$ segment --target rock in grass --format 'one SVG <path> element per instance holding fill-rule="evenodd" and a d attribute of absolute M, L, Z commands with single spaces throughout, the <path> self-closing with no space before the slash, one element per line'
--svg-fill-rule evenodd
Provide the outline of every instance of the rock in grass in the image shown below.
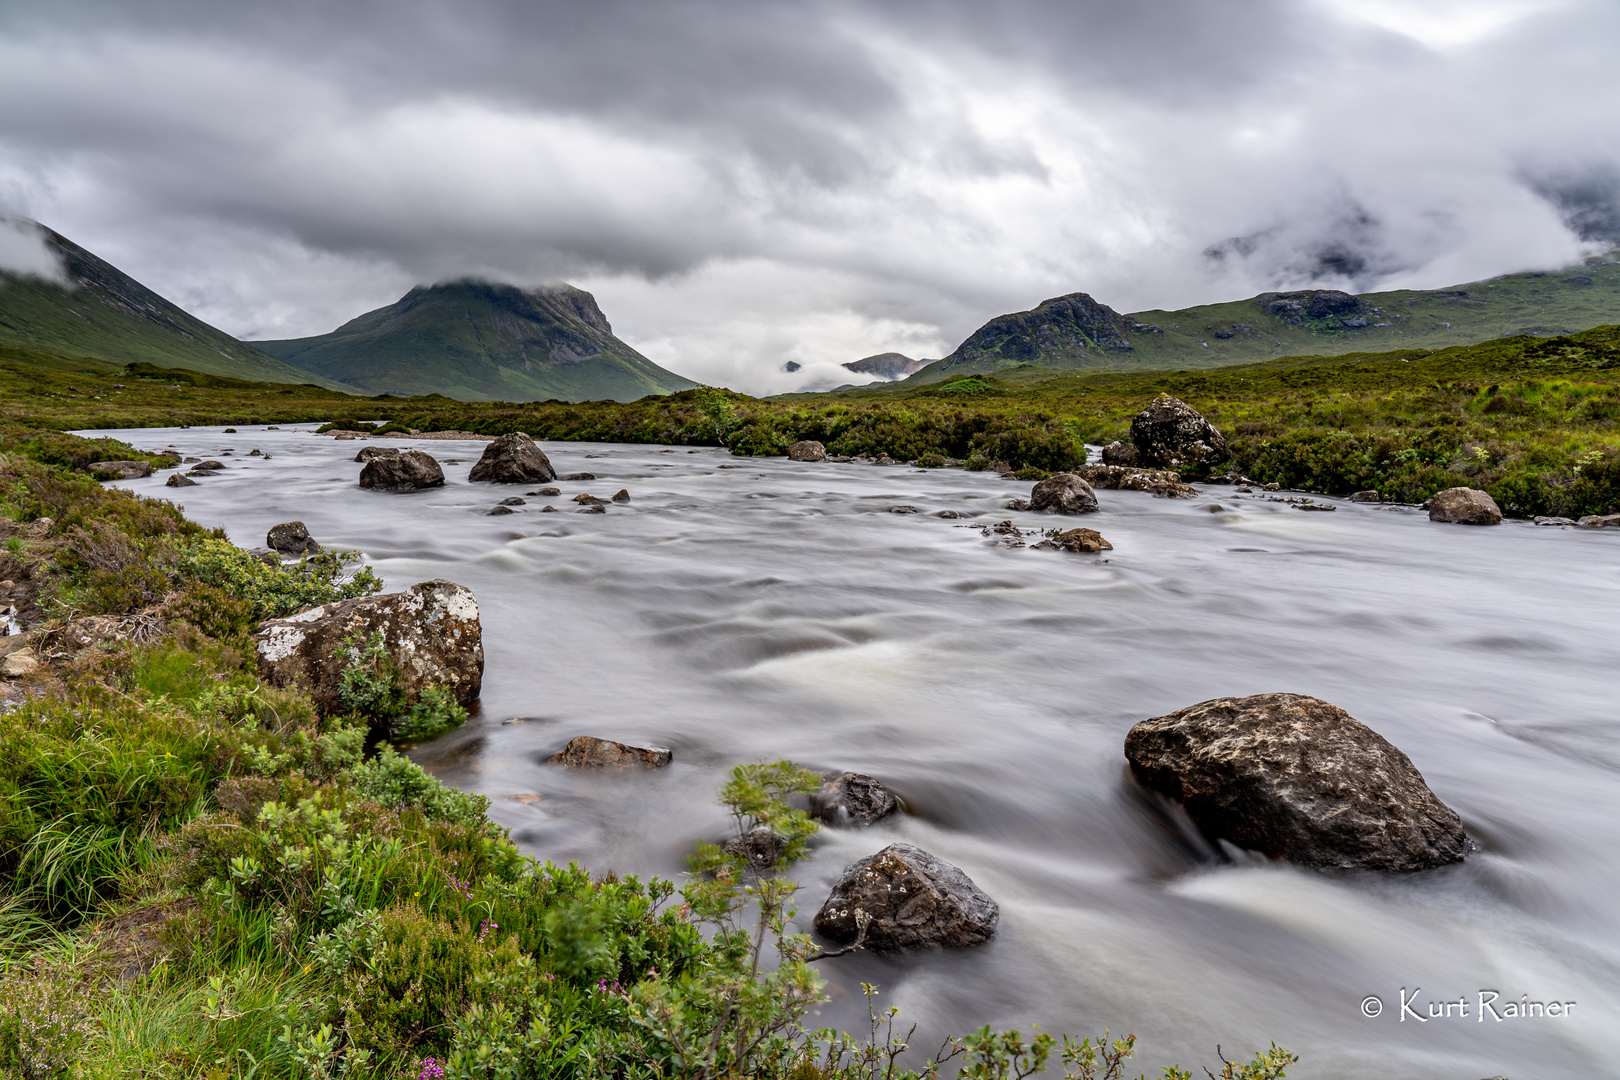
<path fill-rule="evenodd" d="M 1480 490 L 1464 487 L 1454 487 L 1439 492 L 1430 500 L 1429 515 L 1431 521 L 1483 526 L 1500 524 L 1503 516 L 1499 508 L 1490 495 Z"/>
<path fill-rule="evenodd" d="M 667 748 L 622 743 L 590 736 L 581 736 L 571 739 L 564 749 L 548 758 L 548 763 L 577 767 L 624 767 L 663 768 L 672 762 L 672 752 Z"/>
<path fill-rule="evenodd" d="M 142 478 L 152 475 L 152 464 L 147 461 L 117 460 L 96 462 L 85 467 L 95 479 L 102 481 Z"/>
<path fill-rule="evenodd" d="M 313 554 L 320 551 L 320 545 L 313 539 L 302 521 L 290 521 L 273 526 L 267 533 L 266 546 L 275 551 L 289 555 Z"/>
<path fill-rule="evenodd" d="M 1165 468 L 1202 474 L 1212 467 L 1230 459 L 1231 454 L 1224 436 L 1206 419 L 1185 403 L 1167 394 L 1161 394 L 1132 419 L 1130 434 L 1137 457 L 1135 464 L 1152 468 Z"/>
<path fill-rule="evenodd" d="M 899 805 L 896 796 L 871 776 L 853 772 L 847 772 L 840 774 L 827 774 L 819 790 L 811 794 L 809 802 L 811 815 L 830 824 L 842 826 L 868 825 L 895 812 Z"/>
<path fill-rule="evenodd" d="M 486 446 L 481 457 L 469 473 L 469 481 L 500 483 L 540 483 L 556 480 L 556 474 L 549 460 L 529 435 L 520 432 L 499 436 Z"/>
<path fill-rule="evenodd" d="M 378 457 L 399 455 L 400 451 L 397 447 L 367 446 L 361 448 L 353 460 L 359 463 L 368 462 Z"/>
<path fill-rule="evenodd" d="M 1034 545 L 1035 550 L 1063 550 L 1079 553 L 1094 553 L 1113 549 L 1113 545 L 1094 529 L 1078 528 L 1061 532 Z"/>
<path fill-rule="evenodd" d="M 255 635 L 259 675 L 276 686 L 298 685 L 308 690 L 322 712 L 338 712 L 340 679 L 355 655 L 346 640 L 368 643 L 380 632 L 386 654 L 397 667 L 406 696 L 414 698 L 430 685 L 442 685 L 463 707 L 479 697 L 484 662 L 478 604 L 471 590 L 446 580 L 430 580 L 403 591 L 335 602 L 262 624 Z"/>
<path fill-rule="evenodd" d="M 815 930 L 835 943 L 851 944 L 861 937 L 860 923 L 869 919 L 862 940 L 867 948 L 881 952 L 934 947 L 960 948 L 981 944 L 994 936 L 999 919 L 999 906 L 958 868 L 910 844 L 896 843 L 848 867 L 815 918 Z"/>
<path fill-rule="evenodd" d="M 1061 473 L 1035 484 L 1028 505 L 1030 511 L 1071 515 L 1095 512 L 1099 509 L 1096 497 L 1090 484 L 1080 476 L 1070 473 Z"/>
<path fill-rule="evenodd" d="M 408 450 L 392 455 L 376 456 L 367 462 L 359 477 L 359 483 L 362 488 L 395 492 L 417 490 L 444 485 L 444 476 L 439 462 L 424 452 L 417 450 Z"/>
<path fill-rule="evenodd" d="M 802 440 L 789 447 L 788 456 L 792 461 L 801 462 L 827 462 L 828 456 L 825 447 L 821 442 L 813 440 Z"/>
<path fill-rule="evenodd" d="M 1308 867 L 1411 872 L 1458 862 L 1472 849 L 1459 816 L 1436 797 L 1407 756 L 1338 706 L 1304 695 L 1273 693 L 1241 698 L 1215 699 L 1136 724 L 1125 739 L 1125 754 L 1137 778 L 1147 787 L 1179 803 L 1206 837 Z"/>
<path fill-rule="evenodd" d="M 165 482 L 165 486 L 175 488 L 190 486 L 198 486 L 197 482 L 187 476 L 177 472 L 178 473 L 171 474 Z"/>

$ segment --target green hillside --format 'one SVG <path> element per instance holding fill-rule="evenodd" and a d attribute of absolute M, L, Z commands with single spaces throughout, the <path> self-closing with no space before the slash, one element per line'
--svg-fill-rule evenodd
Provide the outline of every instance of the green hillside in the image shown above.
<path fill-rule="evenodd" d="M 660 368 L 617 338 L 590 293 L 566 285 L 533 289 L 467 280 L 413 289 L 393 305 L 367 313 L 323 336 L 256 343 L 260 348 L 293 364 L 374 393 L 421 395 L 436 393 L 462 400 L 628 400 L 695 387 L 695 383 Z"/>
<path fill-rule="evenodd" d="M 910 377 L 909 383 L 929 383 L 957 374 L 991 372 L 1020 365 L 1100 371 L 1200 369 L 1306 354 L 1329 356 L 1403 348 L 1435 349 L 1524 334 L 1544 336 L 1575 332 L 1620 321 L 1620 250 L 1561 271 L 1520 273 L 1433 290 L 1402 290 L 1354 295 L 1329 289 L 1263 294 L 1251 298 L 1172 311 L 1152 310 L 1120 314 L 1082 293 L 1047 300 L 1031 311 L 1000 316 L 981 327 L 948 356 Z"/>
<path fill-rule="evenodd" d="M 73 287 L 0 270 L 0 343 L 23 350 L 85 358 L 87 370 L 98 368 L 97 360 L 114 366 L 142 362 L 168 368 L 185 368 L 219 376 L 263 382 L 314 383 L 333 389 L 348 388 L 298 369 L 199 320 L 103 260 L 46 227 L 9 218 L 5 223 L 38 228 L 47 246 L 57 254 Z"/>

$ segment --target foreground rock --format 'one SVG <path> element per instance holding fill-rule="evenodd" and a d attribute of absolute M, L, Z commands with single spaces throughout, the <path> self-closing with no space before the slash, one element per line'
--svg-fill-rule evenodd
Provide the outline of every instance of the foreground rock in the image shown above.
<path fill-rule="evenodd" d="M 1485 492 L 1465 487 L 1454 487 L 1439 492 L 1430 500 L 1429 515 L 1431 521 L 1483 526 L 1500 524 L 1503 516 L 1499 508 L 1490 495 Z"/>
<path fill-rule="evenodd" d="M 821 442 L 812 440 L 805 440 L 794 443 L 788 450 L 788 457 L 792 460 L 798 462 L 826 462 L 828 457 L 825 447 Z"/>
<path fill-rule="evenodd" d="M 899 804 L 895 795 L 871 776 L 853 772 L 847 772 L 840 774 L 827 774 L 819 790 L 810 795 L 810 814 L 827 823 L 840 826 L 862 826 L 871 824 L 895 812 Z"/>
<path fill-rule="evenodd" d="M 408 450 L 392 455 L 376 456 L 369 460 L 360 474 L 359 483 L 362 488 L 386 491 L 409 491 L 444 485 L 444 475 L 438 461 L 423 451 Z"/>
<path fill-rule="evenodd" d="M 1216 699 L 1136 724 L 1127 735 L 1124 752 L 1141 783 L 1181 804 L 1205 836 L 1309 867 L 1411 872 L 1461 861 L 1472 848 L 1458 815 L 1436 797 L 1406 755 L 1338 707 L 1310 696 L 1275 693 Z"/>
<path fill-rule="evenodd" d="M 1180 474 L 1172 470 L 1139 468 L 1104 464 L 1100 466 L 1085 466 L 1076 473 L 1096 488 L 1118 490 L 1144 491 L 1162 498 L 1194 498 L 1198 493 L 1192 486 L 1181 482 Z"/>
<path fill-rule="evenodd" d="M 302 521 L 292 521 L 273 526 L 267 533 L 266 546 L 275 551 L 289 555 L 315 554 L 321 550 L 320 546 L 310 535 Z"/>
<path fill-rule="evenodd" d="M 341 674 L 354 657 L 346 639 L 368 642 L 380 632 L 386 652 L 396 666 L 408 697 L 416 698 L 429 685 L 442 685 L 464 706 L 479 697 L 484 662 L 478 606 L 472 591 L 446 580 L 433 580 L 417 584 L 405 591 L 335 602 L 263 624 L 255 635 L 260 676 L 276 685 L 305 687 L 323 711 L 336 711 Z"/>
<path fill-rule="evenodd" d="M 1034 486 L 1028 505 L 1030 511 L 1073 515 L 1096 512 L 1099 506 L 1090 483 L 1074 473 L 1062 473 L 1041 481 Z"/>
<path fill-rule="evenodd" d="M 486 446 L 482 455 L 469 474 L 469 481 L 501 483 L 540 483 L 556 480 L 556 474 L 550 462 L 531 437 L 524 433 L 519 432 L 500 436 Z"/>
<path fill-rule="evenodd" d="M 1095 530 L 1084 528 L 1077 528 L 1058 533 L 1054 536 L 1033 545 L 1034 549 L 1047 550 L 1065 550 L 1078 553 L 1093 553 L 1113 549 L 1113 545 Z"/>
<path fill-rule="evenodd" d="M 370 445 L 360 448 L 353 461 L 360 463 L 368 462 L 378 457 L 389 456 L 397 456 L 400 452 L 399 448 L 393 447 L 371 446 Z"/>
<path fill-rule="evenodd" d="M 1131 424 L 1131 439 L 1137 454 L 1137 465 L 1152 468 L 1163 468 L 1200 473 L 1230 459 L 1231 454 L 1225 438 L 1211 423 L 1185 403 L 1167 394 L 1162 394 L 1134 417 Z"/>
<path fill-rule="evenodd" d="M 814 930 L 836 943 L 852 944 L 860 940 L 867 948 L 880 952 L 932 947 L 968 947 L 984 943 L 994 935 L 999 918 L 999 907 L 958 868 L 910 844 L 894 844 L 848 867 L 815 918 Z M 867 922 L 863 937 L 860 923 Z"/>
<path fill-rule="evenodd" d="M 579 736 L 571 740 L 563 750 L 546 759 L 550 763 L 574 767 L 628 767 L 663 768 L 672 762 L 672 752 L 667 748 L 626 744 L 589 736 Z"/>
<path fill-rule="evenodd" d="M 94 478 L 101 481 L 116 480 L 125 480 L 148 477 L 152 472 L 152 464 L 146 461 L 116 460 L 91 463 L 86 468 Z"/>

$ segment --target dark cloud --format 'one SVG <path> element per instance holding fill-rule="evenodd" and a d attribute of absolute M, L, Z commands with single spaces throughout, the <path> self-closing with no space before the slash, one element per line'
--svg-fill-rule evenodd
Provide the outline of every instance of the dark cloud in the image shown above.
<path fill-rule="evenodd" d="M 885 350 L 939 356 L 991 315 L 1080 289 L 1122 309 L 1180 305 L 1302 285 L 1441 285 L 1537 263 L 1555 265 L 1620 234 L 1620 136 L 1612 112 L 1620 12 L 1603 0 L 1230 0 L 975 2 L 964 0 L 674 0 L 668 3 L 400 0 L 218 4 L 215 0 L 22 1 L 0 9 L 0 208 L 39 217 L 233 332 L 267 337 L 320 332 L 421 282 L 471 273 L 517 281 L 571 280 L 596 290 L 617 329 L 651 356 L 696 377 L 763 391 L 838 372 L 838 363 Z"/>

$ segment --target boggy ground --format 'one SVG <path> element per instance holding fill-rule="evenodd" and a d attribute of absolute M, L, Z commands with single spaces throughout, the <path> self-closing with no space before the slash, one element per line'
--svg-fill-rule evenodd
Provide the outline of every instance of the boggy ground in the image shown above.
<path fill-rule="evenodd" d="M 262 620 L 377 589 L 376 577 L 332 554 L 285 565 L 264 562 L 184 518 L 174 506 L 103 488 L 73 468 L 88 461 L 147 457 L 131 446 L 15 427 L 0 433 L 0 518 L 6 573 L 38 669 L 6 683 L 0 723 L 0 1077 L 413 1077 L 891 1077 L 900 1033 L 875 1009 L 867 1037 L 804 1030 L 799 1021 L 819 993 L 809 940 L 785 932 L 791 881 L 759 875 L 713 846 L 702 846 L 679 903 L 673 883 L 604 876 L 526 859 L 486 816 L 486 799 L 445 787 L 395 751 L 386 736 L 403 705 L 387 666 L 359 644 L 335 714 L 322 715 L 307 697 L 259 681 L 249 634 Z M 1058 1056 L 1070 1078 L 1118 1077 L 1134 1040 L 1063 1042 L 982 1029 L 913 1064 L 930 1077 L 952 1060 L 977 1077 L 1023 1077 Z M 721 795 L 744 831 L 762 823 L 803 836 L 815 826 L 779 798 L 805 777 L 788 765 L 740 767 Z M 1273 1046 L 1246 1064 L 1225 1063 L 1224 1080 L 1279 1078 L 1295 1057 Z M 447 706 L 423 731 L 464 717 Z"/>

